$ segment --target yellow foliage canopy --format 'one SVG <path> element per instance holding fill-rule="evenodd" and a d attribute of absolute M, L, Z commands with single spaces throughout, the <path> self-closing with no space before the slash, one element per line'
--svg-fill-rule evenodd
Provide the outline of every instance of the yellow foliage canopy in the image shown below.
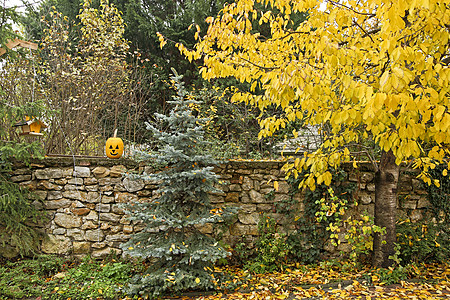
<path fill-rule="evenodd" d="M 265 92 L 261 96 L 239 91 L 232 98 L 236 101 L 245 101 L 263 109 L 275 104 L 284 110 L 284 117 L 262 119 L 260 136 L 271 135 L 287 122 L 301 118 L 305 124 L 322 126 L 326 125 L 330 128 L 320 149 L 287 166 L 294 175 L 306 168 L 311 168 L 311 175 L 303 180 L 303 185 L 313 188 L 317 182 L 330 182 L 328 168 L 353 159 L 354 155 L 350 147 L 370 137 L 384 151 L 392 150 L 398 164 L 403 161 L 415 159 L 415 167 L 422 169 L 421 177 L 430 182 L 426 175 L 428 169 L 438 163 L 442 163 L 449 153 L 450 133 L 449 91 L 450 69 L 449 37 L 450 19 L 450 1 L 422 0 L 389 1 L 373 0 L 325 1 L 326 9 L 316 0 L 290 1 L 284 0 L 240 0 L 224 7 L 220 15 L 207 20 L 210 24 L 207 34 L 200 38 L 195 50 L 191 51 L 183 47 L 178 48 L 190 59 L 204 59 L 201 75 L 207 79 L 233 76 L 242 82 L 249 82 L 253 90 L 257 88 Z M 297 25 L 293 18 L 301 12 L 307 13 L 307 20 Z M 264 35 L 257 28 L 269 28 Z"/>

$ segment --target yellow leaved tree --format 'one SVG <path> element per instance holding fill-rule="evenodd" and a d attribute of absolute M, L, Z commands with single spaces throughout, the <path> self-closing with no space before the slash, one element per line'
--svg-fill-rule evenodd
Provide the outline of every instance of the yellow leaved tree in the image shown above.
<path fill-rule="evenodd" d="M 205 36 L 197 35 L 199 40 L 194 51 L 179 45 L 179 49 L 190 59 L 203 59 L 202 76 L 207 79 L 234 77 L 251 85 L 251 91 L 234 93 L 233 100 L 254 104 L 263 110 L 273 105 L 280 107 L 285 114 L 260 120 L 261 129 L 260 136 L 271 135 L 288 123 L 301 119 L 304 124 L 319 126 L 324 136 L 322 146 L 314 153 L 308 153 L 285 166 L 291 176 L 298 176 L 302 170 L 310 170 L 300 185 L 313 189 L 317 184 L 330 183 L 332 174 L 328 170 L 356 158 L 356 154 L 363 152 L 371 159 L 376 172 L 375 224 L 386 228 L 387 234 L 375 236 L 373 263 L 377 266 L 389 266 L 392 262 L 388 257 L 394 253 L 397 186 L 400 162 L 408 161 L 421 171 L 419 177 L 429 184 L 440 184 L 428 176 L 428 171 L 444 161 L 449 156 L 450 128 L 449 97 L 450 63 L 449 40 L 450 18 L 450 1 L 422 0 L 387 1 L 379 0 L 339 1 L 295 0 L 240 0 L 226 6 L 217 17 L 207 19 L 210 25 Z M 299 23 L 293 20 L 301 13 L 308 13 L 306 21 Z M 372 146 L 363 145 L 368 140 L 372 141 Z M 374 155 L 375 148 L 379 149 L 379 156 Z"/>

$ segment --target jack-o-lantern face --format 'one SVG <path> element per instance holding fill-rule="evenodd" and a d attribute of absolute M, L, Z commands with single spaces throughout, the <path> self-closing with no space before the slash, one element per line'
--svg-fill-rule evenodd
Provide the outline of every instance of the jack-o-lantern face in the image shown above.
<path fill-rule="evenodd" d="M 115 159 L 119 158 L 123 155 L 124 146 L 123 142 L 121 138 L 117 138 L 116 135 L 117 130 L 116 129 L 114 136 L 114 137 L 109 138 L 106 142 L 105 150 L 107 157 Z"/>

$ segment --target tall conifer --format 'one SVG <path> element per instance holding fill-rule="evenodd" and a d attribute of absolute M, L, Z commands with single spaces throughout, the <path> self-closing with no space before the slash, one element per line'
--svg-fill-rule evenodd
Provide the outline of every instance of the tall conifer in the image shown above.
<path fill-rule="evenodd" d="M 180 291 L 194 289 L 209 289 L 214 287 L 216 283 L 213 272 L 214 263 L 219 259 L 227 257 L 229 253 L 213 238 L 200 232 L 198 228 L 208 223 L 219 223 L 232 214 L 232 209 L 212 207 L 207 193 L 215 191 L 214 183 L 218 182 L 218 177 L 213 171 L 212 165 L 217 163 L 212 157 L 200 154 L 200 147 L 204 144 L 203 137 L 202 120 L 193 115 L 192 107 L 200 103 L 188 95 L 180 76 L 176 74 L 171 78 L 178 94 L 170 102 L 174 107 L 168 115 L 155 114 L 157 120 L 163 123 L 167 130 L 161 131 L 147 122 L 147 128 L 153 132 L 154 136 L 160 143 L 159 153 L 155 155 L 144 155 L 145 159 L 163 166 L 163 171 L 155 174 L 145 174 L 137 177 L 141 179 L 157 181 L 160 185 L 157 192 L 160 196 L 148 202 L 142 203 L 138 202 L 128 206 L 128 213 L 132 220 L 141 221 L 145 226 L 144 230 L 133 235 L 129 242 L 122 247 L 132 256 L 148 259 L 152 262 L 145 275 L 136 277 L 130 288 L 131 293 L 157 297 L 167 291 Z"/>

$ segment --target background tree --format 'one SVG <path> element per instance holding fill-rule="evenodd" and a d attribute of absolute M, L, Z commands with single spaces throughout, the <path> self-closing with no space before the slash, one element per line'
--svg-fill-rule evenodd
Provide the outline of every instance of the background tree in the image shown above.
<path fill-rule="evenodd" d="M 156 297 L 168 291 L 180 291 L 200 288 L 204 290 L 214 288 L 218 279 L 214 277 L 214 263 L 219 259 L 227 257 L 230 253 L 223 249 L 214 238 L 201 232 L 201 227 L 207 223 L 214 224 L 221 222 L 233 212 L 228 208 L 215 208 L 210 204 L 208 193 L 218 190 L 213 186 L 218 182 L 218 176 L 212 172 L 213 165 L 217 163 L 211 156 L 200 154 L 200 148 L 204 144 L 202 124 L 205 120 L 199 119 L 192 114 L 191 107 L 200 103 L 189 97 L 181 81 L 181 75 L 172 77 L 178 94 L 171 103 L 175 106 L 168 115 L 156 114 L 156 118 L 168 128 L 163 131 L 147 123 L 148 127 L 160 143 L 159 153 L 154 155 L 142 154 L 144 159 L 165 168 L 160 173 L 137 176 L 137 178 L 159 182 L 158 197 L 147 202 L 135 202 L 127 206 L 127 213 L 133 221 L 141 221 L 145 228 L 140 232 L 133 235 L 130 240 L 122 246 L 130 255 L 147 259 L 152 262 L 145 274 L 137 276 L 131 286 L 130 293 Z"/>
<path fill-rule="evenodd" d="M 42 157 L 42 147 L 40 141 L 35 138 L 31 140 L 19 135 L 17 130 L 13 125 L 17 122 L 24 120 L 26 116 L 32 116 L 41 117 L 45 109 L 40 91 L 41 85 L 36 81 L 35 70 L 35 54 L 28 50 L 24 51 L 17 48 L 10 52 L 4 44 L 17 37 L 12 27 L 13 23 L 17 22 L 18 16 L 13 8 L 7 8 L 3 6 L 5 2 L 1 2 L 0 7 L 0 47 L 7 49 L 6 53 L 0 57 L 0 256 L 11 257 L 36 253 L 39 243 L 39 239 L 42 235 L 37 229 L 29 224 L 37 221 L 38 214 L 36 209 L 32 204 L 34 197 L 28 190 L 10 181 L 10 170 L 13 159 L 28 163 L 32 157 Z"/>
<path fill-rule="evenodd" d="M 80 28 L 81 38 L 74 44 L 69 38 L 70 20 L 57 11 L 51 11 L 51 20 L 47 21 L 48 28 L 42 41 L 43 46 L 40 76 L 45 80 L 47 96 L 49 106 L 59 112 L 52 120 L 46 147 L 48 153 L 65 154 L 69 152 L 79 154 L 103 154 L 103 142 L 117 127 L 120 134 L 129 134 L 135 129 L 129 124 L 135 116 L 133 112 L 139 109 L 140 104 L 135 102 L 133 95 L 132 76 L 132 69 L 125 59 L 128 54 L 129 47 L 128 42 L 123 36 L 125 25 L 117 8 L 102 0 L 98 9 L 91 7 L 90 1 L 85 1 L 79 17 L 81 24 Z"/>
<path fill-rule="evenodd" d="M 320 9 L 321 2 L 313 1 L 270 1 L 265 11 L 258 10 L 259 1 L 251 2 L 243 0 L 227 5 L 217 17 L 208 19 L 210 25 L 206 36 L 199 39 L 195 52 L 179 47 L 190 60 L 203 58 L 204 64 L 201 73 L 205 79 L 232 76 L 243 82 L 250 82 L 252 89 L 260 88 L 264 94 L 236 93 L 232 99 L 256 105 L 263 111 L 274 105 L 283 109 L 283 115 L 261 119 L 260 137 L 271 135 L 291 122 L 300 119 L 306 125 L 320 126 L 325 139 L 318 150 L 286 164 L 285 168 L 291 176 L 297 177 L 304 168 L 310 170 L 300 185 L 312 189 L 318 184 L 331 182 L 332 175 L 327 169 L 336 167 L 343 162 L 361 158 L 361 154 L 372 161 L 376 174 L 375 224 L 386 228 L 386 236 L 375 235 L 373 263 L 377 266 L 389 266 L 392 262 L 388 257 L 394 253 L 397 185 L 401 161 L 411 162 L 415 168 L 422 169 L 419 177 L 429 184 L 440 184 L 430 178 L 428 171 L 448 158 L 450 115 L 448 110 L 449 72 L 449 22 L 450 10 L 447 4 L 437 1 L 402 2 L 369 0 L 344 3 L 326 1 L 326 10 Z M 295 24 L 290 16 L 299 12 L 307 12 L 309 16 L 306 22 Z M 255 21 L 270 27 L 270 34 L 265 36 L 251 27 Z M 380 157 L 374 156 L 374 148 L 363 145 L 366 140 L 372 140 L 381 150 Z M 443 173 L 448 174 L 448 165 Z"/>

